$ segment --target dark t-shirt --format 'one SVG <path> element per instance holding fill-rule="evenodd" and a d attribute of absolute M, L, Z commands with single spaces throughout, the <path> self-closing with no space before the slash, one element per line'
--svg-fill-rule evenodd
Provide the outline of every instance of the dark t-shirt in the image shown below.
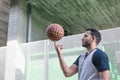
<path fill-rule="evenodd" d="M 92 61 L 95 67 L 97 68 L 98 72 L 104 71 L 105 70 L 109 70 L 110 69 L 109 64 L 109 62 L 108 57 L 106 53 L 99 49 L 97 49 L 94 53 L 92 57 Z M 79 65 L 79 61 L 80 55 L 73 64 L 77 65 L 78 66 Z M 87 53 L 85 56 L 87 57 Z M 89 56 L 89 55 L 88 54 L 88 56 Z"/>

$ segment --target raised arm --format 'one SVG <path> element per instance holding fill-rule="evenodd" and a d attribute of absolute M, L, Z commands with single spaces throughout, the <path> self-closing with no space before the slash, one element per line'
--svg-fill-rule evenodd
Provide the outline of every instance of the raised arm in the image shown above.
<path fill-rule="evenodd" d="M 66 77 L 69 77 L 75 74 L 76 72 L 77 74 L 78 68 L 75 64 L 73 64 L 69 67 L 65 62 L 63 58 L 62 53 L 63 46 L 61 45 L 57 45 L 55 41 L 54 44 L 56 51 L 58 55 L 59 60 L 61 68 L 63 72 Z"/>

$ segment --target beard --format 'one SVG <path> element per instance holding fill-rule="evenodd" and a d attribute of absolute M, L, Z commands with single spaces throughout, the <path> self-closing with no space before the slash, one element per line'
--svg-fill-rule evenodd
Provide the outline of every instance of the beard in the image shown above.
<path fill-rule="evenodd" d="M 87 48 L 88 46 L 89 48 L 91 44 L 86 42 L 87 43 L 82 43 L 82 46 Z"/>

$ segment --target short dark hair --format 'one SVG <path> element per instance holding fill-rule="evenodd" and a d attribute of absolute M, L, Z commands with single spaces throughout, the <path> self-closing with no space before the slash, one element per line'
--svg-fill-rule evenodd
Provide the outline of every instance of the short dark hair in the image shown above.
<path fill-rule="evenodd" d="M 101 34 L 97 29 L 89 28 L 85 30 L 87 31 L 91 31 L 90 35 L 91 33 L 91 36 L 96 37 L 96 42 L 98 45 L 101 40 Z"/>

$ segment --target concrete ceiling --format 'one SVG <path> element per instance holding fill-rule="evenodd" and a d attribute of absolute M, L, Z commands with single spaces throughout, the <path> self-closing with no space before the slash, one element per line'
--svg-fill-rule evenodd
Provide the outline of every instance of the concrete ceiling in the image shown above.
<path fill-rule="evenodd" d="M 29 1 L 33 8 L 34 9 L 36 9 L 36 14 L 33 15 L 39 14 L 45 19 L 50 21 L 54 23 L 58 23 L 62 25 L 64 28 L 67 34 L 65 35 L 77 34 L 82 32 L 87 28 L 92 27 L 96 28 L 100 30 L 105 29 L 116 27 L 119 27 L 120 25 L 120 0 L 41 0 L 33 1 L 35 0 L 31 0 Z"/>
<path fill-rule="evenodd" d="M 78 34 L 83 32 L 86 28 L 91 27 L 92 27 L 96 28 L 100 30 L 105 29 L 116 27 L 119 27 L 120 25 L 120 0 L 39 0 L 33 1 L 35 0 L 29 0 L 29 2 L 32 6 L 33 7 L 31 8 L 36 10 L 36 14 L 33 14 L 35 17 L 37 13 L 38 14 L 42 16 L 42 18 L 43 18 L 51 22 L 52 23 L 58 23 L 62 25 L 64 27 L 66 35 Z M 10 4 L 10 0 L 0 0 L 0 46 L 5 46 L 7 41 L 7 36 L 8 24 L 9 16 Z M 37 15 L 36 19 L 39 18 Z"/>

